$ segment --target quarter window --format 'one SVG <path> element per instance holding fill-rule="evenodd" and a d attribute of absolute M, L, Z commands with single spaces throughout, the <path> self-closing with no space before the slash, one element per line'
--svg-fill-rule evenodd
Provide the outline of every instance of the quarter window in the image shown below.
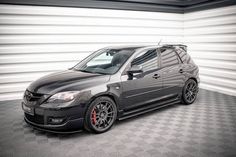
<path fill-rule="evenodd" d="M 185 63 L 186 63 L 188 57 L 186 52 L 185 51 L 181 49 L 177 49 L 176 51 L 180 57 L 184 64 Z"/>
<path fill-rule="evenodd" d="M 158 68 L 157 54 L 156 49 L 151 49 L 153 50 L 149 50 L 144 52 L 140 54 L 131 62 L 131 66 L 136 65 L 141 65 L 143 69 L 144 72 Z"/>
<path fill-rule="evenodd" d="M 177 49 L 176 51 L 179 55 L 181 59 L 183 62 L 184 63 L 188 63 L 193 64 L 193 60 L 191 58 L 187 53 L 187 52 L 181 49 Z"/>

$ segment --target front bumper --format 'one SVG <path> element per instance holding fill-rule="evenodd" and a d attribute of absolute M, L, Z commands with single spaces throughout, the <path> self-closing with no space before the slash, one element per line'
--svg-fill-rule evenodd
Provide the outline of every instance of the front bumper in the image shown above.
<path fill-rule="evenodd" d="M 83 120 L 82 118 L 80 119 L 73 120 L 69 121 L 66 123 L 62 125 L 44 125 L 38 124 L 28 120 L 25 116 L 24 118 L 25 122 L 35 128 L 39 130 L 50 132 L 57 133 L 71 133 L 80 132 L 82 130 L 83 126 Z"/>
<path fill-rule="evenodd" d="M 66 108 L 58 110 L 47 109 L 45 108 L 40 108 L 39 106 L 37 107 L 32 108 L 33 112 L 33 115 L 32 113 L 30 114 L 23 109 L 25 113 L 24 116 L 25 121 L 32 126 L 41 130 L 60 133 L 75 132 L 79 131 L 79 130 L 83 129 L 84 119 L 84 108 L 80 106 L 70 107 L 72 108 Z M 53 124 L 50 121 L 51 118 L 62 118 L 63 120 L 61 123 Z M 22 109 L 23 107 L 24 103 L 22 103 Z"/>

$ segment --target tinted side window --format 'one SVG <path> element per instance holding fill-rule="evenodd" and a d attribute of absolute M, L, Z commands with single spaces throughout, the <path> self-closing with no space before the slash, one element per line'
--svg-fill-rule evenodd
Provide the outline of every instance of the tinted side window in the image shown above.
<path fill-rule="evenodd" d="M 184 64 L 185 63 L 186 63 L 187 58 L 187 54 L 184 50 L 180 49 L 177 49 L 176 51 L 180 57 Z"/>
<path fill-rule="evenodd" d="M 174 65 L 179 64 L 179 60 L 178 57 L 173 49 L 163 49 L 159 50 L 161 51 L 161 57 L 162 67 L 164 67 Z"/>
<path fill-rule="evenodd" d="M 131 62 L 131 66 L 136 65 L 140 65 L 144 68 L 143 69 L 144 72 L 155 69 L 158 67 L 157 54 L 156 49 L 152 49 L 154 50 L 149 50 L 145 52 L 140 54 Z"/>
<path fill-rule="evenodd" d="M 182 49 L 177 49 L 176 51 L 179 55 L 181 59 L 183 62 L 184 63 L 191 63 L 189 64 L 193 63 L 193 62 L 190 56 L 189 57 L 189 53 L 188 55 L 187 52 Z"/>

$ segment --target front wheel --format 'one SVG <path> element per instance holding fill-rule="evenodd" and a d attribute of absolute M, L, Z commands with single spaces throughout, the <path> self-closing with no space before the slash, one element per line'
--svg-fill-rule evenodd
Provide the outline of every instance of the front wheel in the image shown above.
<path fill-rule="evenodd" d="M 102 96 L 104 97 L 99 97 L 94 100 L 90 105 L 87 110 L 85 117 L 85 128 L 90 131 L 92 131 L 96 133 L 102 133 L 107 131 L 111 128 L 115 121 L 117 116 L 117 109 L 116 105 L 112 99 L 108 97 Z"/>
<path fill-rule="evenodd" d="M 182 98 L 183 103 L 187 105 L 190 104 L 192 104 L 196 99 L 198 91 L 198 85 L 196 81 L 192 79 L 189 79 L 186 83 L 183 89 Z"/>

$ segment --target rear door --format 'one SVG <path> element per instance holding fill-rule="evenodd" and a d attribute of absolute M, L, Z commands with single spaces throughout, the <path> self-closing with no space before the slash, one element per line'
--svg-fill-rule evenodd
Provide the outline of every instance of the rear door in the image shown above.
<path fill-rule="evenodd" d="M 159 51 L 161 55 L 160 54 L 161 62 L 161 71 L 163 82 L 163 91 L 162 89 L 163 94 L 167 96 L 168 97 L 172 97 L 174 98 L 178 96 L 182 91 L 182 87 L 184 86 L 184 82 L 185 78 L 184 73 L 182 61 L 181 61 L 174 48 L 160 48 Z"/>

